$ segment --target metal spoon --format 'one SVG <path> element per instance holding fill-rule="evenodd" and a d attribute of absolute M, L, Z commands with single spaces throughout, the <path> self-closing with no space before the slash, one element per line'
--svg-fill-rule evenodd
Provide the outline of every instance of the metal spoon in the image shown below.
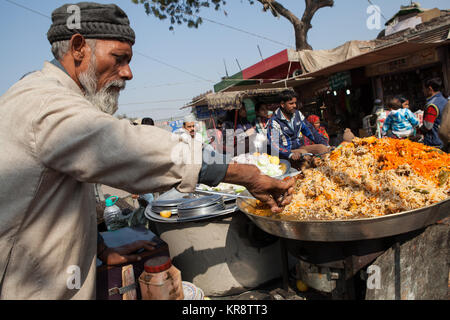
<path fill-rule="evenodd" d="M 222 192 L 214 191 L 209 191 L 205 190 L 199 191 L 201 190 L 196 190 L 196 192 L 201 193 L 211 194 L 224 196 L 229 197 L 240 198 L 247 199 L 251 199 L 256 200 L 256 198 L 250 196 L 246 196 L 238 194 L 231 194 Z"/>

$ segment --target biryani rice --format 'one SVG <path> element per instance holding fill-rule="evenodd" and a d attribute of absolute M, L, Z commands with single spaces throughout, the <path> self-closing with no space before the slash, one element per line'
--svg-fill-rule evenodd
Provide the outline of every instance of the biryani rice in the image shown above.
<path fill-rule="evenodd" d="M 450 172 L 450 156 L 443 152 L 411 141 L 386 138 L 378 139 L 373 137 L 362 139 L 356 138 L 353 142 L 345 145 L 324 157 L 317 168 L 305 170 L 303 178 L 297 180 L 293 201 L 280 213 L 281 218 L 305 220 L 327 220 L 369 218 L 421 208 L 445 200 L 449 197 L 450 181 L 446 172 Z M 443 171 L 448 178 L 443 182 Z"/>

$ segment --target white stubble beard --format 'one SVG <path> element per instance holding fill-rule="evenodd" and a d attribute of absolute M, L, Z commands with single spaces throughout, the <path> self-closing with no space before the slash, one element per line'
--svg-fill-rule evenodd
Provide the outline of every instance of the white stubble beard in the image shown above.
<path fill-rule="evenodd" d="M 118 110 L 118 101 L 121 90 L 125 89 L 126 84 L 124 80 L 115 80 L 108 83 L 100 90 L 97 93 L 98 82 L 96 68 L 96 61 L 95 54 L 92 54 L 87 70 L 79 75 L 79 80 L 84 90 L 85 96 L 91 103 L 105 113 L 112 115 Z"/>

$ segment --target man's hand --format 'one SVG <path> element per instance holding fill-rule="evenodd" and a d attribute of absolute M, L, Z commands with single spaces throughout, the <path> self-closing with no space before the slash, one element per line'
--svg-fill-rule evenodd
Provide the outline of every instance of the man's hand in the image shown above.
<path fill-rule="evenodd" d="M 144 255 L 146 255 L 145 251 L 151 251 L 155 249 L 156 243 L 149 241 L 141 240 L 120 247 L 112 248 L 106 248 L 100 253 L 98 257 L 104 264 L 111 265 L 118 265 L 140 261 Z M 135 252 L 142 249 L 146 250 L 139 254 Z"/>
<path fill-rule="evenodd" d="M 281 212 L 283 207 L 287 205 L 291 202 L 294 189 L 295 179 L 291 178 L 284 180 L 280 180 L 272 178 L 266 175 L 261 174 L 260 170 L 255 165 L 233 164 L 229 164 L 227 172 L 224 182 L 236 184 L 245 186 L 253 196 L 264 203 L 270 206 L 272 212 L 277 213 Z"/>
<path fill-rule="evenodd" d="M 291 157 L 290 159 L 294 161 L 297 161 L 301 159 L 302 158 L 302 154 L 301 153 L 293 152 Z"/>
<path fill-rule="evenodd" d="M 294 187 L 295 181 L 292 177 L 284 181 L 275 179 L 270 177 L 266 175 L 260 174 L 251 184 L 247 186 L 250 193 L 256 198 L 270 206 L 272 212 L 277 213 L 281 212 L 284 206 L 288 205 L 292 200 L 292 195 L 294 192 Z"/>

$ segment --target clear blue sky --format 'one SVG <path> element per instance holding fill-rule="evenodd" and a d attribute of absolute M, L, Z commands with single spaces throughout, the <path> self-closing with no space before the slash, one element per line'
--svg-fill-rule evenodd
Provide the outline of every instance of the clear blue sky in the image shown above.
<path fill-rule="evenodd" d="M 275 18 L 269 13 L 262 12 L 260 3 L 250 5 L 247 0 L 229 0 L 226 8 L 227 16 L 221 11 L 217 12 L 212 9 L 205 9 L 199 14 L 206 18 L 275 40 L 286 45 L 282 45 L 206 21 L 196 30 L 183 25 L 176 26 L 174 31 L 169 31 L 170 23 L 145 14 L 143 6 L 134 5 L 130 0 L 115 1 L 128 15 L 137 37 L 134 48 L 136 52 L 131 63 L 134 79 L 128 83 L 120 98 L 119 114 L 126 114 L 132 117 L 142 117 L 147 116 L 157 119 L 182 116 L 189 111 L 179 109 L 194 97 L 209 90 L 225 75 L 224 58 L 230 75 L 240 71 L 236 59 L 244 70 L 260 60 L 258 44 L 264 58 L 268 57 L 288 47 L 295 47 L 294 34 L 291 24 L 284 18 Z M 0 80 L 0 94 L 2 94 L 25 73 L 42 68 L 43 61 L 52 59 L 50 48 L 46 35 L 51 22 L 48 18 L 16 6 L 5 0 L 0 0 L 0 35 L 2 42 L 0 65 L 3 75 Z M 380 30 L 369 30 L 366 25 L 368 1 L 360 0 L 335 0 L 335 7 L 319 10 L 312 22 L 313 26 L 309 34 L 309 43 L 316 49 L 330 49 L 338 46 L 349 40 L 369 40 L 375 38 Z M 9 0 L 51 17 L 52 10 L 67 2 L 59 0 Z M 409 0 L 370 0 L 379 6 L 385 18 L 389 19 L 399 10 L 400 6 L 408 4 Z M 303 14 L 304 0 L 279 0 L 283 5 L 299 16 Z M 448 8 L 449 0 L 421 0 L 421 5 L 425 8 Z M 114 1 L 97 0 L 101 3 L 110 3 Z M 382 18 L 382 25 L 386 21 Z"/>

